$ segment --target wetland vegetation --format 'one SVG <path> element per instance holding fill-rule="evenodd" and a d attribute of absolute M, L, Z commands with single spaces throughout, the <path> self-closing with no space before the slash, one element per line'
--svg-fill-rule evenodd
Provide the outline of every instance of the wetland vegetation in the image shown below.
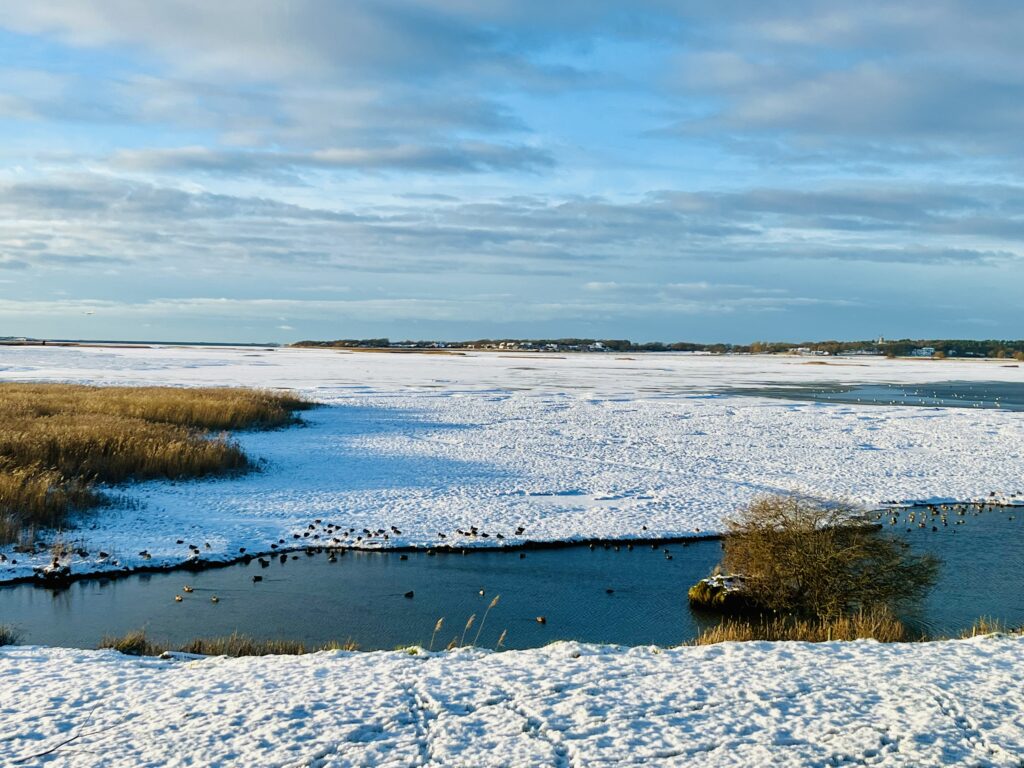
<path fill-rule="evenodd" d="M 0 387 L 0 544 L 32 539 L 37 529 L 62 527 L 71 513 L 102 504 L 110 498 L 97 487 L 134 480 L 182 479 L 242 471 L 251 468 L 251 461 L 228 435 L 227 430 L 276 428 L 295 422 L 295 412 L 310 407 L 306 401 L 287 393 L 235 388 L 97 387 L 83 385 L 2 383 Z"/>

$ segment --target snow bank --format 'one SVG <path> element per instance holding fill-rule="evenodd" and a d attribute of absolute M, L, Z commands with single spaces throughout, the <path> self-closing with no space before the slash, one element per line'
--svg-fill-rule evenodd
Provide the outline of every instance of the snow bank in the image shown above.
<path fill-rule="evenodd" d="M 360 539 L 358 546 L 479 546 L 545 540 L 695 535 L 719 530 L 724 517 L 759 493 L 794 492 L 874 506 L 889 502 L 991 499 L 1024 502 L 1024 418 L 1018 413 L 989 410 L 826 404 L 707 394 L 712 388 L 831 380 L 913 382 L 943 380 L 1024 381 L 1023 369 L 989 361 L 836 360 L 820 366 L 798 358 L 659 355 L 442 355 L 350 353 L 324 350 L 163 348 L 0 348 L 0 378 L 129 384 L 236 385 L 295 388 L 328 405 L 303 415 L 308 427 L 239 436 L 248 454 L 266 461 L 261 472 L 238 479 L 137 485 L 124 492 L 135 504 L 99 511 L 66 535 L 92 554 L 73 563 L 74 572 L 178 564 L 190 558 L 189 543 L 198 546 L 203 559 L 222 560 L 262 551 L 282 540 L 288 547 L 323 541 L 300 537 L 316 519 L 356 530 L 387 530 L 389 538 Z M 48 561 L 48 554 L 20 555 L 7 548 L 0 581 L 23 577 Z M 462 536 L 474 525 L 482 535 Z"/>
<path fill-rule="evenodd" d="M 795 766 L 853 765 L 902 766 L 970 765 L 1019 768 L 1024 749 L 1024 638 L 988 638 L 925 644 L 829 643 L 751 643 L 668 650 L 604 647 L 560 643 L 536 650 L 499 653 L 469 650 L 415 657 L 401 652 L 317 654 L 303 657 L 213 658 L 190 662 L 134 659 L 112 652 L 16 647 L 0 649 L 0 764 L 71 766 L 259 765 L 268 766 L 552 765 Z"/>

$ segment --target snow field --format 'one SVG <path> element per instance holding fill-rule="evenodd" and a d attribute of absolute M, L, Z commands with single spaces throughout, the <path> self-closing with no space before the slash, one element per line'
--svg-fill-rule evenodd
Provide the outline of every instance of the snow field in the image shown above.
<path fill-rule="evenodd" d="M 20 764 L 83 767 L 214 765 L 305 766 L 665 766 L 912 766 L 963 765 L 1019 768 L 1024 754 L 1024 638 L 986 638 L 925 644 L 829 643 L 746 643 L 666 650 L 558 643 L 534 650 L 497 653 L 474 650 L 412 656 L 405 652 L 323 653 L 306 656 L 170 661 L 125 657 L 115 652 L 16 647 L 0 649 L 0 765 L 56 748 L 49 754 Z"/>
<path fill-rule="evenodd" d="M 187 544 L 200 546 L 202 558 L 220 560 L 263 551 L 282 539 L 291 546 L 312 543 L 292 538 L 317 518 L 358 531 L 398 528 L 402 533 L 357 542 L 359 546 L 476 546 L 552 540 L 698 535 L 721 530 L 724 518 L 759 493 L 798 493 L 874 507 L 891 502 L 992 499 L 1024 502 L 1024 417 L 1004 411 L 806 403 L 705 394 L 711 382 L 727 387 L 750 381 L 755 372 L 767 382 L 819 375 L 822 367 L 787 358 L 720 358 L 650 355 L 624 361 L 605 355 L 546 357 L 395 355 L 314 350 L 47 348 L 0 348 L 0 378 L 95 382 L 293 386 L 326 405 L 303 415 L 307 427 L 237 436 L 249 455 L 264 462 L 260 472 L 238 478 L 182 483 L 149 483 L 116 490 L 137 504 L 100 510 L 63 535 L 90 552 L 90 558 L 74 560 L 73 572 L 180 564 L 191 556 Z M 833 362 L 834 369 L 872 378 L 894 372 L 913 378 L 941 362 L 876 361 Z M 0 581 L 27 576 L 48 562 L 49 554 L 18 555 L 8 546 Z M 952 363 L 957 377 L 1021 377 L 1021 369 L 973 361 Z M 457 533 L 472 526 L 489 536 L 466 537 Z M 512 368 L 527 365 L 529 380 L 518 380 Z"/>

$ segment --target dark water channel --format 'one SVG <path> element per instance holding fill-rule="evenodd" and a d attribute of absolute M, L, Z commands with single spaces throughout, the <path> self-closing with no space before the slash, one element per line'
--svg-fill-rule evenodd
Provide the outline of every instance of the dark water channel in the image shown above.
<path fill-rule="evenodd" d="M 1024 382 L 999 382 L 948 381 L 916 385 L 876 384 L 843 385 L 823 383 L 788 385 L 767 384 L 757 388 L 732 388 L 723 391 L 728 394 L 768 397 L 790 400 L 853 404 L 1000 409 L 1012 411 L 1024 411 Z"/>
<path fill-rule="evenodd" d="M 500 594 L 479 635 L 478 645 L 494 646 L 505 629 L 507 648 L 534 647 L 558 639 L 637 644 L 674 645 L 689 639 L 714 618 L 697 616 L 686 606 L 686 588 L 709 572 L 721 555 L 718 541 L 696 541 L 688 544 L 581 546 L 554 549 L 426 555 L 350 551 L 330 563 L 327 554 L 305 555 L 262 569 L 257 562 L 194 573 L 183 571 L 77 582 L 58 592 L 24 584 L 0 589 L 0 623 L 15 625 L 26 643 L 94 647 L 103 636 L 145 628 L 151 638 L 171 644 L 236 631 L 262 638 L 289 638 L 313 644 L 352 640 L 365 650 L 428 643 L 437 618 L 446 620 L 434 647 L 442 647 L 458 635 L 471 615 L 478 617 L 465 639 L 474 640 L 489 602 Z M 940 582 L 926 600 L 910 612 L 910 618 L 934 634 L 954 634 L 982 615 L 1024 625 L 1024 509 L 972 508 L 964 515 L 949 514 L 947 527 L 928 515 L 926 528 L 917 527 L 923 513 L 917 509 L 913 524 L 904 510 L 895 526 L 884 516 L 885 527 L 907 537 L 915 548 L 934 552 L 944 559 Z"/>

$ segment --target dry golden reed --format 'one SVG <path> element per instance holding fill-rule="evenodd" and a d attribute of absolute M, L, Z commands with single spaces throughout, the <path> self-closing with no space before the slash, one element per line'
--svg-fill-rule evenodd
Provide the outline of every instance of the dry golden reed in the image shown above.
<path fill-rule="evenodd" d="M 831 619 L 796 619 L 783 617 L 767 618 L 759 620 L 737 619 L 727 619 L 715 626 L 703 631 L 691 644 L 696 645 L 709 645 L 722 642 L 751 641 L 795 641 L 812 642 L 849 641 L 859 639 L 872 639 L 882 642 L 903 642 L 912 639 L 904 624 L 886 610 L 860 612 Z"/>
<path fill-rule="evenodd" d="M 59 527 L 72 511 L 97 505 L 104 497 L 92 489 L 95 483 L 116 484 L 131 480 L 191 478 L 246 469 L 250 464 L 238 445 L 227 438 L 223 430 L 280 427 L 295 421 L 294 412 L 310 405 L 290 394 L 231 388 L 95 387 L 77 385 L 4 383 L 0 385 L 0 545 L 31 536 L 34 529 Z"/>

